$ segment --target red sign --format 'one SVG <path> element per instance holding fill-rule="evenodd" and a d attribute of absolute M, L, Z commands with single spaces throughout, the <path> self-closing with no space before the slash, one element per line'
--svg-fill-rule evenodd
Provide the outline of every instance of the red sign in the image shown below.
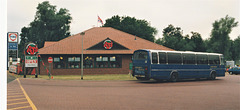
<path fill-rule="evenodd" d="M 8 36 L 9 40 L 7 41 L 12 42 L 17 42 L 18 37 L 18 33 L 16 32 L 12 33 L 8 33 Z"/>
<path fill-rule="evenodd" d="M 106 49 L 111 49 L 113 46 L 113 42 L 110 40 L 105 40 L 103 44 L 103 47 Z"/>
<path fill-rule="evenodd" d="M 49 57 L 48 60 L 49 63 L 52 63 L 53 62 L 53 58 L 51 57 Z"/>
<path fill-rule="evenodd" d="M 30 55 L 36 55 L 38 51 L 38 49 L 37 45 L 33 43 L 29 43 L 26 48 L 26 53 Z"/>

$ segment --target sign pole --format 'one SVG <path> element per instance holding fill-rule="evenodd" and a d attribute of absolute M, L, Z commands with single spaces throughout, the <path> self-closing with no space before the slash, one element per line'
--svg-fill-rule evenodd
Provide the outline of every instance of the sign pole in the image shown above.
<path fill-rule="evenodd" d="M 26 64 L 25 66 L 26 60 L 26 54 L 25 49 L 23 50 L 24 54 L 24 61 L 23 66 L 24 64 L 24 72 L 23 75 L 24 73 L 24 78 L 26 78 Z M 26 45 L 26 42 L 24 47 L 26 47 L 27 43 Z"/>
<path fill-rule="evenodd" d="M 24 63 L 24 78 L 26 78 L 26 68 Z M 25 62 L 24 62 L 25 63 Z"/>
<path fill-rule="evenodd" d="M 83 38 L 85 34 L 85 32 L 80 33 L 82 36 L 82 49 L 81 62 L 81 80 L 83 80 Z"/>
<path fill-rule="evenodd" d="M 50 79 L 51 75 L 50 77 L 51 73 L 51 63 L 49 63 L 49 81 Z"/>
<path fill-rule="evenodd" d="M 49 81 L 51 77 L 51 63 L 53 62 L 53 58 L 51 57 L 48 58 L 49 68 Z"/>
<path fill-rule="evenodd" d="M 25 61 L 24 66 L 24 78 L 26 78 L 26 75 L 28 71 L 26 70 L 31 68 L 32 70 L 35 69 L 35 78 L 39 77 L 36 75 L 38 74 L 36 68 L 37 70 L 38 64 L 38 56 L 37 52 L 38 54 L 38 49 L 37 45 L 33 43 L 29 43 L 26 47 L 26 50 L 24 50 L 24 61 L 25 59 L 24 63 Z"/>

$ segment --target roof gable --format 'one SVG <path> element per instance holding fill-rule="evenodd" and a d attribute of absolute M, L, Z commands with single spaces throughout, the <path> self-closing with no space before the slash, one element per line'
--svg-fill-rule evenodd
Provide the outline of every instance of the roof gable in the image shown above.
<path fill-rule="evenodd" d="M 108 38 L 91 47 L 86 50 L 129 50 L 129 49 L 116 42 L 115 41 Z"/>

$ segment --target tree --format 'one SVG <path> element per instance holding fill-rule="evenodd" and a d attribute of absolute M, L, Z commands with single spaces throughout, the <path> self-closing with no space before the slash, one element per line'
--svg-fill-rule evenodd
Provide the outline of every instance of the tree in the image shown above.
<path fill-rule="evenodd" d="M 23 27 L 21 30 L 21 35 L 20 33 L 21 39 L 21 41 L 19 47 L 20 47 L 19 50 L 21 54 L 22 52 L 26 42 L 32 42 L 37 43 L 39 48 L 41 48 L 44 46 L 44 42 L 47 41 L 57 41 L 67 37 L 70 36 L 70 31 L 69 31 L 72 18 L 68 10 L 64 8 L 60 8 L 59 11 L 57 11 L 56 6 L 51 5 L 48 1 L 41 2 L 43 3 L 38 4 L 36 14 L 34 19 L 35 20 L 30 23 L 29 27 Z"/>
<path fill-rule="evenodd" d="M 163 45 L 170 48 L 175 49 L 173 50 L 190 51 L 202 52 L 206 51 L 205 45 L 203 40 L 202 39 L 200 34 L 196 32 L 191 32 L 192 35 L 191 36 L 187 35 L 183 36 L 182 33 L 183 32 L 180 27 L 175 27 L 171 24 L 167 26 L 169 27 L 164 28 L 163 31 L 163 38 L 161 39 L 157 39 L 156 42 L 158 44 Z"/>
<path fill-rule="evenodd" d="M 210 39 L 208 45 L 208 52 L 213 52 L 220 53 L 224 54 L 225 58 L 225 59 L 230 60 L 232 59 L 231 56 L 230 50 L 231 46 L 231 41 L 229 35 L 231 33 L 232 29 L 238 25 L 238 22 L 235 21 L 235 18 L 229 17 L 228 15 L 224 18 L 219 19 L 221 20 L 217 20 L 212 24 L 213 26 L 213 30 L 212 28 Z"/>
<path fill-rule="evenodd" d="M 206 52 L 206 48 L 203 40 L 201 36 L 202 35 L 196 32 L 191 32 L 192 36 L 191 37 L 191 42 L 193 42 L 194 46 L 194 47 L 193 51 L 198 52 Z"/>
<path fill-rule="evenodd" d="M 170 48 L 176 50 L 184 50 L 183 48 L 186 42 L 184 39 L 183 34 L 182 36 L 182 31 L 180 27 L 174 27 L 174 26 L 170 24 L 171 25 L 167 25 L 169 26 L 163 29 L 163 37 L 161 43 L 160 41 L 161 45 L 162 45 Z"/>
<path fill-rule="evenodd" d="M 144 39 L 148 40 L 152 42 L 154 42 L 155 38 L 154 37 L 155 34 L 156 36 L 157 32 L 156 28 L 150 26 L 150 22 L 149 24 L 146 20 L 139 20 L 134 17 L 125 16 L 121 17 L 117 15 L 111 18 L 106 20 L 106 23 L 102 26 L 105 27 L 111 27 L 122 31 L 130 34 L 135 35 Z"/>
<path fill-rule="evenodd" d="M 238 38 L 237 38 L 233 41 L 232 50 L 232 56 L 234 57 L 232 57 L 234 61 L 239 60 L 240 60 L 240 36 L 239 34 Z"/>

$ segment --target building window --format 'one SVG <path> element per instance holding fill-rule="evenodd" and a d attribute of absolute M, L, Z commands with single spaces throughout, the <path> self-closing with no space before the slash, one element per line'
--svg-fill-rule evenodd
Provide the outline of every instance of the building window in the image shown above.
<path fill-rule="evenodd" d="M 87 56 L 88 57 L 84 57 L 83 66 L 83 68 L 93 68 L 93 60 L 95 60 L 91 57 Z"/>
<path fill-rule="evenodd" d="M 80 68 L 80 57 L 68 57 L 68 68 Z"/>
<path fill-rule="evenodd" d="M 108 57 L 98 56 L 100 57 L 96 57 L 96 67 L 99 68 L 108 68 L 109 67 L 108 64 Z"/>
<path fill-rule="evenodd" d="M 110 66 L 109 64 L 110 68 L 117 68 L 121 67 L 121 57 L 111 56 L 110 59 Z"/>
<path fill-rule="evenodd" d="M 64 59 L 65 61 L 64 57 L 54 57 L 53 61 L 54 60 L 53 66 L 54 65 L 53 69 L 54 68 L 61 69 L 63 68 L 66 68 L 66 65 Z"/>

